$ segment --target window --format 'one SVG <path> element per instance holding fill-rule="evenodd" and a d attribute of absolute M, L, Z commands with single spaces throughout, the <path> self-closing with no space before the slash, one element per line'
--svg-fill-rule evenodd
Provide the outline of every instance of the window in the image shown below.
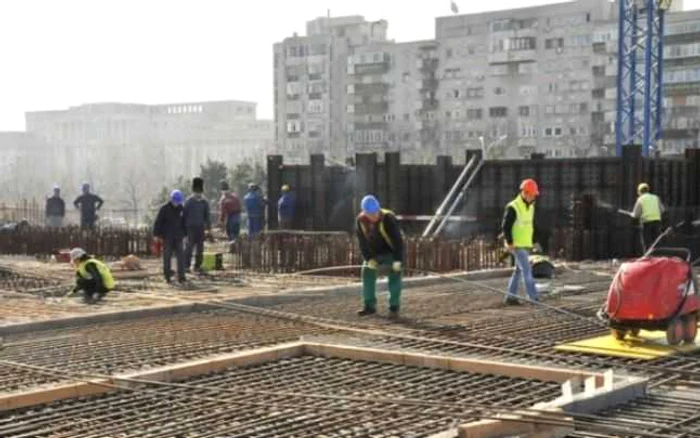
<path fill-rule="evenodd" d="M 562 134 L 562 129 L 559 127 L 555 128 L 554 129 L 554 136 L 561 136 Z"/>
<path fill-rule="evenodd" d="M 452 58 L 453 54 L 453 50 L 451 49 L 447 49 L 446 52 L 446 58 Z"/>
<path fill-rule="evenodd" d="M 505 107 L 493 107 L 489 108 L 489 116 L 492 118 L 502 118 L 507 116 L 507 108 Z"/>
<path fill-rule="evenodd" d="M 501 87 L 496 87 L 494 90 L 494 94 L 497 95 L 502 95 L 506 94 L 506 92 L 505 88 Z"/>
<path fill-rule="evenodd" d="M 507 75 L 508 73 L 508 66 L 506 65 L 495 65 L 490 68 L 491 72 L 491 75 L 498 76 Z"/>
<path fill-rule="evenodd" d="M 562 38 L 553 38 L 549 39 L 545 39 L 545 49 L 549 50 L 554 49 L 563 48 L 564 46 L 564 39 Z"/>
<path fill-rule="evenodd" d="M 529 106 L 520 106 L 518 109 L 519 116 L 522 117 L 529 117 L 530 115 L 530 110 Z"/>
<path fill-rule="evenodd" d="M 551 137 L 552 135 L 552 128 L 545 128 L 544 131 L 544 136 L 547 137 Z"/>
<path fill-rule="evenodd" d="M 476 108 L 478 109 L 468 109 L 467 112 L 467 119 L 470 120 L 478 120 L 482 119 L 483 114 L 483 110 L 480 108 Z"/>
<path fill-rule="evenodd" d="M 482 87 L 479 87 L 475 88 L 468 88 L 467 91 L 467 98 L 480 98 L 484 96 L 484 88 Z"/>
<path fill-rule="evenodd" d="M 404 113 L 403 116 L 404 121 L 409 121 L 410 119 L 410 113 Z"/>

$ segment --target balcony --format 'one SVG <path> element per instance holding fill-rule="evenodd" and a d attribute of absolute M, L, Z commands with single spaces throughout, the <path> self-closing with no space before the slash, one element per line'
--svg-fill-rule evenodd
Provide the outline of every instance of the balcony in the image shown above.
<path fill-rule="evenodd" d="M 420 59 L 418 62 L 418 68 L 422 71 L 433 71 L 438 69 L 439 63 L 438 59 Z"/>
<path fill-rule="evenodd" d="M 437 100 L 433 99 L 426 99 L 422 101 L 422 104 L 421 109 L 425 111 L 434 111 L 438 109 L 439 103 Z"/>
<path fill-rule="evenodd" d="M 533 137 L 520 137 L 517 142 L 517 146 L 521 148 L 529 148 L 536 147 L 537 143 L 537 139 Z"/>
<path fill-rule="evenodd" d="M 348 94 L 363 95 L 385 94 L 389 89 L 389 84 L 385 83 L 374 83 L 370 84 L 354 84 L 352 92 L 348 92 Z"/>
<path fill-rule="evenodd" d="M 356 104 L 354 108 L 354 114 L 358 115 L 373 114 L 384 114 L 388 112 L 389 108 L 389 104 L 386 102 L 379 103 L 370 103 Z"/>
<path fill-rule="evenodd" d="M 493 53 L 488 56 L 488 62 L 491 64 L 497 64 L 515 62 L 532 62 L 537 61 L 537 50 L 518 50 L 516 51 L 508 51 Z"/>
<path fill-rule="evenodd" d="M 356 65 L 352 66 L 352 71 L 347 72 L 356 75 L 379 74 L 383 74 L 389 71 L 390 67 L 390 61 L 382 61 L 377 63 Z"/>

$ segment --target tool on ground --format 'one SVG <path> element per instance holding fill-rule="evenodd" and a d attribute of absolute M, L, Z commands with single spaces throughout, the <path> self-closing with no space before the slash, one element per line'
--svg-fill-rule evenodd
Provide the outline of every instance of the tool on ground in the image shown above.
<path fill-rule="evenodd" d="M 619 340 L 624 339 L 627 334 L 638 335 L 641 330 L 665 330 L 668 344 L 674 346 L 684 342 L 691 343 L 696 339 L 698 318 L 700 314 L 700 298 L 698 294 L 697 283 L 690 260 L 691 254 L 689 250 L 684 248 L 652 248 L 641 258 L 622 265 L 615 276 L 609 290 L 606 303 L 598 314 L 599 318 L 608 322 L 612 335 Z"/>

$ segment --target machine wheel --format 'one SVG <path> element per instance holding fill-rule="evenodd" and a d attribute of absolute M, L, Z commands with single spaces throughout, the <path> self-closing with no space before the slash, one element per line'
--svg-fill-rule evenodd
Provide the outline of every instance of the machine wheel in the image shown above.
<path fill-rule="evenodd" d="M 619 341 L 623 340 L 625 338 L 626 332 L 625 330 L 611 328 L 610 331 L 613 338 Z"/>
<path fill-rule="evenodd" d="M 682 342 L 684 338 L 684 326 L 680 319 L 673 319 L 669 324 L 666 331 L 666 336 L 668 344 L 672 346 L 676 346 Z"/>
<path fill-rule="evenodd" d="M 634 337 L 638 337 L 640 333 L 640 329 L 638 328 L 633 328 L 635 329 L 632 329 L 628 332 Z"/>
<path fill-rule="evenodd" d="M 698 318 L 696 314 L 686 315 L 683 319 L 683 340 L 687 343 L 694 343 L 697 333 L 697 328 Z"/>

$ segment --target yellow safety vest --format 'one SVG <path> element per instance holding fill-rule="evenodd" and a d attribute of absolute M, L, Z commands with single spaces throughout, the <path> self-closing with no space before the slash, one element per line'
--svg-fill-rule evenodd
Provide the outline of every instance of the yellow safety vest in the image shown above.
<path fill-rule="evenodd" d="M 109 268 L 105 264 L 98 260 L 93 258 L 87 260 L 80 263 L 77 269 L 78 274 L 81 278 L 86 279 L 92 279 L 91 274 L 87 270 L 87 265 L 91 263 L 95 264 L 102 278 L 102 282 L 106 289 L 111 290 L 115 288 L 115 282 L 112 274 Z"/>
<path fill-rule="evenodd" d="M 382 215 L 382 220 L 380 220 L 378 224 L 378 228 L 379 232 L 383 239 L 392 250 L 394 249 L 393 243 L 385 228 L 383 221 L 384 216 L 391 215 L 393 216 L 394 214 L 391 210 L 385 209 L 381 209 Z M 361 228 L 364 234 L 367 238 L 369 235 L 369 231 L 364 223 L 360 221 Z"/>
<path fill-rule="evenodd" d="M 642 211 L 641 215 L 641 219 L 642 223 L 644 223 L 661 220 L 661 212 L 659 199 L 656 195 L 649 193 L 645 193 L 638 198 Z"/>
<path fill-rule="evenodd" d="M 513 207 L 516 214 L 516 219 L 512 227 L 513 246 L 517 248 L 533 248 L 534 220 L 535 209 L 533 202 L 529 207 L 519 194 L 514 200 L 507 204 L 507 207 Z"/>

